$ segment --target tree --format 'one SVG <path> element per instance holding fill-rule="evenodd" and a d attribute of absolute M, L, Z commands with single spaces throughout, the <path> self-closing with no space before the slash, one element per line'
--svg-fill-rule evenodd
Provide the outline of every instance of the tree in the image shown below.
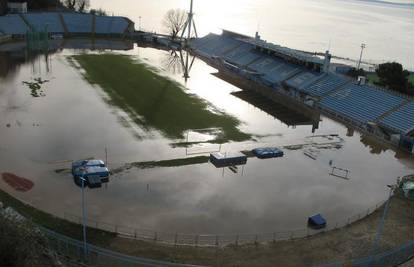
<path fill-rule="evenodd" d="M 88 7 L 89 9 L 89 0 L 77 0 L 76 3 L 77 10 L 80 12 L 84 12 Z"/>
<path fill-rule="evenodd" d="M 89 0 L 64 0 L 64 4 L 68 9 L 76 11 L 74 10 L 76 10 L 80 12 L 84 12 L 88 7 L 89 9 Z"/>
<path fill-rule="evenodd" d="M 103 9 L 99 8 L 100 9 L 92 9 L 90 10 L 90 14 L 96 15 L 99 16 L 107 16 L 107 12 Z"/>
<path fill-rule="evenodd" d="M 64 4 L 67 8 L 71 10 L 75 10 L 76 2 L 76 0 L 64 0 Z"/>
<path fill-rule="evenodd" d="M 163 23 L 164 26 L 167 30 L 173 40 L 175 40 L 180 32 L 182 31 L 184 27 L 187 20 L 187 14 L 184 10 L 180 9 L 172 9 L 167 12 L 164 18 Z"/>
<path fill-rule="evenodd" d="M 60 0 L 27 0 L 27 4 L 29 9 L 31 10 L 48 9 L 53 9 L 55 8 L 62 7 Z"/>
<path fill-rule="evenodd" d="M 360 76 L 366 76 L 366 73 L 362 68 L 358 70 L 355 68 L 353 68 L 349 70 L 346 74 L 347 75 L 354 78 L 358 78 Z"/>
<path fill-rule="evenodd" d="M 384 87 L 404 93 L 408 93 L 409 86 L 408 77 L 411 74 L 406 70 L 404 70 L 402 65 L 396 62 L 390 62 L 388 63 L 380 64 L 377 69 L 376 72 L 379 78 L 379 80 L 376 84 Z"/>
<path fill-rule="evenodd" d="M 46 238 L 29 222 L 23 222 L 10 218 L 6 218 L 0 215 L 0 266 L 16 267 L 25 266 L 61 266 L 57 260 L 57 257 L 52 252 L 49 247 Z"/>

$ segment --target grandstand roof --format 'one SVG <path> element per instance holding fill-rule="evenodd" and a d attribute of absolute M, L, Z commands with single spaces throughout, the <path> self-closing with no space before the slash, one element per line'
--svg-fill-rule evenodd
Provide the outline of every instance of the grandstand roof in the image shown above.
<path fill-rule="evenodd" d="M 131 24 L 130 20 L 124 17 L 108 16 L 95 16 L 95 21 L 93 18 L 94 15 L 74 12 L 43 12 L 39 13 L 28 13 L 20 15 L 16 14 L 11 14 L 3 16 L 0 16 L 0 32 L 11 35 L 22 35 L 26 34 L 28 30 L 43 31 L 47 28 L 48 32 L 65 34 L 65 25 L 69 33 L 75 34 L 79 33 L 83 34 L 92 33 L 94 29 L 96 34 L 124 34 Z M 60 17 L 61 15 L 63 19 L 63 22 Z M 20 17 L 23 16 L 24 20 Z"/>
<path fill-rule="evenodd" d="M 311 62 L 317 64 L 322 65 L 324 64 L 324 60 L 318 57 L 305 52 L 285 47 L 275 44 L 267 42 L 263 40 L 247 39 L 242 40 L 255 46 L 275 52 L 279 54 L 285 55 L 292 58 L 305 62 Z"/>

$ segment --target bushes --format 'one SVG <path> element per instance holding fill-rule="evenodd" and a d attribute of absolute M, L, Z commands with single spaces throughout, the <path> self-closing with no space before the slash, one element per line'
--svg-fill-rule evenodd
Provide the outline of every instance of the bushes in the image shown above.
<path fill-rule="evenodd" d="M 45 253 L 47 250 L 47 242 L 40 233 L 36 231 L 30 223 L 26 222 L 17 223 L 14 221 L 7 219 L 0 215 L 0 266 L 6 266 L 10 267 L 17 266 L 44 266 L 45 257 Z"/>
<path fill-rule="evenodd" d="M 376 73 L 379 79 L 379 81 L 375 84 L 403 93 L 407 94 L 411 94 L 414 86 L 409 82 L 408 78 L 411 74 L 406 70 L 404 70 L 402 65 L 396 62 L 387 62 L 389 63 L 380 64 L 377 69 Z"/>

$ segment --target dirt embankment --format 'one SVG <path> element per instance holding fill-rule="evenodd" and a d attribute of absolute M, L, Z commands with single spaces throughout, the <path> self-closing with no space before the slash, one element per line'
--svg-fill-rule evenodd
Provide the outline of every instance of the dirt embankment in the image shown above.
<path fill-rule="evenodd" d="M 369 216 L 347 227 L 303 239 L 290 241 L 284 241 L 268 244 L 229 246 L 222 248 L 197 248 L 168 246 L 121 238 L 115 238 L 110 245 L 111 249 L 132 255 L 177 262 L 214 266 L 309 266 L 317 264 L 348 261 L 353 258 L 360 258 L 370 254 L 383 209 L 381 208 Z M 385 222 L 384 230 L 380 244 L 380 251 L 386 251 L 406 243 L 414 239 L 414 202 L 408 201 L 402 195 L 398 194 L 391 199 L 388 215 Z"/>

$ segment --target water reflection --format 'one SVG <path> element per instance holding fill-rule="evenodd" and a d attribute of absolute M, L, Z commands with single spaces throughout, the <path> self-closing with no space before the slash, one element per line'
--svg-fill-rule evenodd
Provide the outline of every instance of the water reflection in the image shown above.
<path fill-rule="evenodd" d="M 49 40 L 46 45 L 34 45 L 24 41 L 8 43 L 0 45 L 0 78 L 7 78 L 10 76 L 14 76 L 15 73 L 19 71 L 20 66 L 24 64 L 31 63 L 32 65 L 32 70 L 33 74 L 40 74 L 40 67 L 34 65 L 35 62 L 39 63 L 38 59 L 44 57 L 44 65 L 46 73 L 51 72 L 51 63 L 50 56 L 56 53 L 60 52 L 64 49 L 68 49 L 75 50 L 79 52 L 96 51 L 122 51 L 131 50 L 135 47 L 133 41 L 121 40 L 89 39 L 66 39 L 64 40 Z"/>
<path fill-rule="evenodd" d="M 275 112 L 255 102 L 258 108 L 230 93 L 241 92 L 239 88 L 215 75 L 217 71 L 199 60 L 195 59 L 187 85 L 186 91 L 206 100 L 222 111 L 233 115 L 243 122 L 241 129 L 255 135 L 256 139 L 244 142 L 233 142 L 208 147 L 196 146 L 187 147 L 171 146 L 176 140 L 168 139 L 157 131 L 151 131 L 139 139 L 129 130 L 123 126 L 120 117 L 124 118 L 140 134 L 143 130 L 119 107 L 108 104 L 109 96 L 100 87 L 91 85 L 83 79 L 81 73 L 68 62 L 66 56 L 77 54 L 72 50 L 63 50 L 49 56 L 51 70 L 43 79 L 49 79 L 47 96 L 35 99 L 28 94 L 28 88 L 21 83 L 39 76 L 33 74 L 31 64 L 21 64 L 14 74 L 0 84 L 0 172 L 8 172 L 32 181 L 35 186 L 28 192 L 18 192 L 0 179 L 0 187 L 17 197 L 51 213 L 62 216 L 63 211 L 73 214 L 80 214 L 79 189 L 73 183 L 70 173 L 54 171 L 68 168 L 71 160 L 90 157 L 104 158 L 107 146 L 109 167 L 116 170 L 128 163 L 187 158 L 191 154 L 199 153 L 204 156 L 213 151 L 232 152 L 242 151 L 264 146 L 280 146 L 297 145 L 291 149 L 285 149 L 285 158 L 266 160 L 249 158 L 245 169 L 239 168 L 237 174 L 228 169 L 218 169 L 207 163 L 169 167 L 139 168 L 133 166 L 113 176 L 107 188 L 88 192 L 88 209 L 90 217 L 103 221 L 137 227 L 141 226 L 167 232 L 224 233 L 251 233 L 295 229 L 305 227 L 307 216 L 317 213 L 323 213 L 330 223 L 364 211 L 387 198 L 388 189 L 385 185 L 395 182 L 395 178 L 413 172 L 413 159 L 401 152 L 389 149 L 375 155 L 370 151 L 377 145 L 384 149 L 382 144 L 367 145 L 371 143 L 356 130 L 351 136 L 347 127 L 327 118 L 316 116 L 317 128 L 313 126 L 313 116 L 285 117 L 293 112 L 284 110 Z M 169 52 L 148 48 L 140 48 L 140 58 L 155 68 L 164 68 L 162 63 Z M 341 146 L 317 147 L 313 144 L 321 136 L 335 136 L 342 137 Z M 331 176 L 332 166 L 350 170 L 350 181 Z M 188 132 L 188 140 L 210 141 L 210 135 L 198 132 Z M 181 73 L 169 75 L 178 82 L 185 83 Z M 313 159 L 304 155 L 311 149 L 317 157 Z M 138 51 L 134 49 L 121 54 L 137 55 Z M 313 127 L 316 134 L 310 135 Z M 45 64 L 44 58 L 37 59 Z M 297 124 L 296 129 L 289 125 Z"/>
<path fill-rule="evenodd" d="M 180 54 L 181 52 L 180 51 L 172 50 L 168 52 L 170 53 L 165 54 L 165 55 L 163 58 L 162 64 L 165 69 L 169 72 L 174 75 L 183 73 L 183 66 L 181 60 Z"/>
<path fill-rule="evenodd" d="M 10 76 L 14 76 L 17 71 L 18 71 L 20 66 L 29 62 L 33 62 L 37 60 L 38 58 L 42 56 L 42 53 L 33 54 L 29 54 L 23 49 L 24 50 L 10 51 L 1 51 L 0 49 L 0 78 L 6 78 Z"/>
<path fill-rule="evenodd" d="M 360 142 L 370 149 L 370 153 L 372 154 L 376 154 L 378 155 L 383 153 L 387 151 L 390 148 L 388 148 L 378 140 L 366 135 L 361 135 Z"/>

